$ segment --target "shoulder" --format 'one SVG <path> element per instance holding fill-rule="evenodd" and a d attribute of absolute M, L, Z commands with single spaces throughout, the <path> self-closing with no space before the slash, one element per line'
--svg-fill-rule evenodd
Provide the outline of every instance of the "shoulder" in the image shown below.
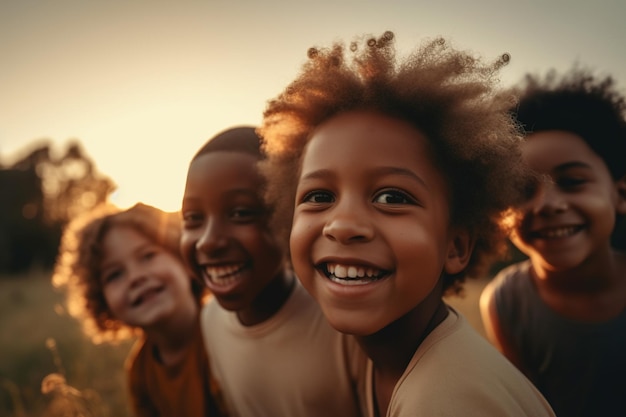
<path fill-rule="evenodd" d="M 432 412 L 437 415 L 464 415 L 470 409 L 477 410 L 476 415 L 487 416 L 512 415 L 516 414 L 513 410 L 528 410 L 520 415 L 531 416 L 552 416 L 551 411 L 545 400 L 525 377 L 491 345 L 470 326 L 462 316 L 452 312 L 444 322 L 444 326 L 434 340 L 429 341 L 430 336 L 424 341 L 426 345 L 419 348 L 412 362 L 413 367 L 408 369 L 401 382 L 402 389 L 398 389 L 398 408 L 406 407 L 406 413 L 410 407 Z M 420 393 L 419 397 L 415 396 L 416 391 Z"/>
<path fill-rule="evenodd" d="M 212 297 L 204 303 L 201 308 L 200 313 L 200 324 L 201 328 L 206 328 L 207 325 L 213 325 L 214 322 L 224 321 L 227 315 L 232 314 L 221 307 L 218 302 L 214 297 Z"/>
<path fill-rule="evenodd" d="M 519 288 L 523 282 L 528 282 L 522 280 L 531 278 L 531 264 L 529 260 L 525 260 L 508 266 L 499 271 L 486 287 L 494 291 L 501 291 L 514 290 Z"/>
<path fill-rule="evenodd" d="M 530 261 L 524 261 L 509 266 L 500 271 L 485 287 L 480 295 L 479 304 L 481 314 L 483 321 L 488 325 L 501 316 L 507 311 L 515 308 L 517 301 L 533 289 L 530 274 Z"/>
<path fill-rule="evenodd" d="M 149 343 L 143 338 L 139 338 L 133 345 L 128 355 L 125 360 L 125 368 L 131 387 L 141 383 L 146 374 L 146 368 L 148 368 L 151 359 Z"/>

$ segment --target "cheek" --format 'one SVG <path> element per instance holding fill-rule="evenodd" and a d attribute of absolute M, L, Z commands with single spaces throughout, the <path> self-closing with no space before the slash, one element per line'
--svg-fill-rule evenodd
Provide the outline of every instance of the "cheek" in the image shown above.
<path fill-rule="evenodd" d="M 305 262 L 308 260 L 307 254 L 310 248 L 311 240 L 312 227 L 310 222 L 307 222 L 295 215 L 289 240 L 289 245 L 293 264 Z"/>
<path fill-rule="evenodd" d="M 511 226 L 509 235 L 509 239 L 514 246 L 520 251 L 529 257 L 533 249 L 531 242 L 527 240 L 527 236 L 531 227 L 530 224 L 531 220 L 528 218 L 516 218 L 516 220 Z"/>
<path fill-rule="evenodd" d="M 186 252 L 190 250 L 193 246 L 195 242 L 194 234 L 189 232 L 190 231 L 184 231 L 181 233 L 180 244 L 181 251 Z"/>
<path fill-rule="evenodd" d="M 279 242 L 272 232 L 264 228 L 255 228 L 247 231 L 239 236 L 239 241 L 254 259 L 256 264 L 263 265 L 263 269 L 268 270 L 276 269 L 278 265 L 282 262 L 282 251 Z"/>
<path fill-rule="evenodd" d="M 108 285 L 110 286 L 105 287 L 102 292 L 105 303 L 108 308 L 111 312 L 113 316 L 117 316 L 118 314 L 119 307 L 121 303 L 121 295 L 119 290 L 114 286 Z"/>
<path fill-rule="evenodd" d="M 187 264 L 189 266 L 193 265 L 193 261 L 195 258 L 195 248 L 197 240 L 193 233 L 188 233 L 183 232 L 181 236 L 180 243 L 180 251 L 184 260 Z"/>

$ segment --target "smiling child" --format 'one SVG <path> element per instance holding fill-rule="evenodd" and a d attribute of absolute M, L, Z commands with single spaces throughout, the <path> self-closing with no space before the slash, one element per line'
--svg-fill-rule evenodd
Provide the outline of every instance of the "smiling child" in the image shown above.
<path fill-rule="evenodd" d="M 626 252 L 612 243 L 621 241 L 615 228 L 626 213 L 626 102 L 611 77 L 600 78 L 581 68 L 575 68 L 560 78 L 554 71 L 543 80 L 531 75 L 519 88 L 521 96 L 512 113 L 528 132 L 522 147 L 524 160 L 538 174 L 539 180 L 528 191 L 527 197 L 514 213 L 514 229 L 510 240 L 530 259 L 506 268 L 485 288 L 481 297 L 481 309 L 487 335 L 498 348 L 531 379 L 552 405 L 558 416 L 626 416 L 626 378 L 626 367 Z"/>
<path fill-rule="evenodd" d="M 393 34 L 387 31 L 383 36 L 352 42 L 348 48 L 339 42 L 330 48 L 310 48 L 308 60 L 295 80 L 267 106 L 261 131 L 269 158 L 262 168 L 268 179 L 267 199 L 276 209 L 274 223 L 289 238 L 291 257 L 297 278 L 320 305 L 329 323 L 338 330 L 356 337 L 369 359 L 360 392 L 364 416 L 553 416 L 550 407 L 533 385 L 467 323 L 463 316 L 443 302 L 444 292 L 458 290 L 465 276 L 478 276 L 504 239 L 498 226 L 499 214 L 517 199 L 526 175 L 516 149 L 518 137 L 514 126 L 495 95 L 495 74 L 506 58 L 487 65 L 475 56 L 454 49 L 443 38 L 425 42 L 406 59 L 396 61 Z"/>
<path fill-rule="evenodd" d="M 201 335 L 198 315 L 205 292 L 200 283 L 193 279 L 180 254 L 180 219 L 178 213 L 168 213 L 140 203 L 124 211 L 106 204 L 74 220 L 65 230 L 53 279 L 56 286 L 67 286 L 70 312 L 83 322 L 85 331 L 95 342 L 120 340 L 134 335 L 138 339 L 126 361 L 129 394 L 133 413 L 137 417 L 172 416 L 206 417 L 226 415 L 218 388 L 212 379 Z"/>

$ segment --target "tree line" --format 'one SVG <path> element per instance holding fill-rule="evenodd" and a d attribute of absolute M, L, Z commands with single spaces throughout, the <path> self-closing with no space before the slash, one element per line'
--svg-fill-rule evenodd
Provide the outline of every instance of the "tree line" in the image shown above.
<path fill-rule="evenodd" d="M 106 200 L 115 188 L 114 182 L 107 176 L 99 172 L 91 158 L 86 155 L 78 141 L 70 142 L 63 153 L 57 156 L 52 153 L 50 141 L 37 145 L 24 157 L 6 166 L 0 165 L 0 197 L 2 201 L 0 205 L 0 274 L 14 274 L 26 271 L 36 266 L 47 268 L 52 267 L 56 258 L 63 227 L 74 217 Z"/>

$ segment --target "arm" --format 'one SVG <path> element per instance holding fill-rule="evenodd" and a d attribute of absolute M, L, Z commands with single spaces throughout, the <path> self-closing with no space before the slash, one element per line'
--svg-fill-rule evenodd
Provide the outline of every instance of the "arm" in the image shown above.
<path fill-rule="evenodd" d="M 520 357 L 519 353 L 510 340 L 506 336 L 500 321 L 495 296 L 495 291 L 497 287 L 493 279 L 483 290 L 480 297 L 479 304 L 481 316 L 487 339 L 511 362 L 528 377 L 530 377 L 529 372 L 525 368 Z"/>

